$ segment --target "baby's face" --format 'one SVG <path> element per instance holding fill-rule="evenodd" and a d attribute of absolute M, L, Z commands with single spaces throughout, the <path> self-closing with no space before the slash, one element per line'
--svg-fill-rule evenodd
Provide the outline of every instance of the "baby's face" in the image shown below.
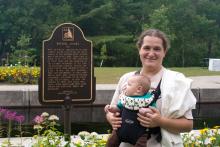
<path fill-rule="evenodd" d="M 130 78 L 127 83 L 126 92 L 125 94 L 128 96 L 135 96 L 137 94 L 138 84 L 135 78 Z"/>

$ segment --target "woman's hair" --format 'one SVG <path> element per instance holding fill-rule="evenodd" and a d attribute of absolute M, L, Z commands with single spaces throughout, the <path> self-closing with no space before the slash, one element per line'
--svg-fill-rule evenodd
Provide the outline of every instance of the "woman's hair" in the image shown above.
<path fill-rule="evenodd" d="M 167 50 L 170 48 L 170 43 L 168 38 L 165 33 L 164 33 L 161 31 L 157 29 L 149 29 L 141 33 L 141 35 L 140 35 L 138 40 L 136 44 L 137 48 L 140 49 L 143 43 L 143 40 L 145 36 L 150 36 L 160 38 L 162 40 L 164 49 Z"/>

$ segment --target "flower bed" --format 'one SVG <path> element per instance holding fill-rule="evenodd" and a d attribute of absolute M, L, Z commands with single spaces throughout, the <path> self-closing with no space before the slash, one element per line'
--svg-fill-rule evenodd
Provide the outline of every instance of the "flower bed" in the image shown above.
<path fill-rule="evenodd" d="M 90 133 L 86 131 L 79 132 L 77 135 L 72 135 L 70 141 L 64 141 L 64 134 L 56 128 L 60 125 L 56 122 L 60 119 L 55 115 L 50 115 L 45 112 L 40 115 L 36 116 L 33 121 L 35 123 L 34 128 L 36 130 L 36 134 L 32 137 L 22 137 L 22 132 L 21 124 L 24 120 L 24 116 L 19 115 L 15 112 L 6 109 L 0 108 L 0 125 L 1 129 L 0 133 L 7 132 L 7 138 L 0 138 L 0 146 L 3 147 L 13 146 L 34 147 L 91 147 L 104 147 L 107 141 L 109 134 L 98 134 L 95 132 Z M 194 130 L 188 133 L 182 133 L 181 135 L 184 142 L 184 147 L 213 147 L 220 146 L 220 129 L 219 131 L 220 126 L 217 126 L 212 129 L 207 127 L 201 130 Z M 19 137 L 11 138 L 11 128 L 13 122 L 18 123 Z M 2 129 L 1 120 L 3 120 L 7 122 L 8 127 Z"/>
<path fill-rule="evenodd" d="M 188 133 L 181 133 L 184 144 L 185 147 L 219 147 L 220 145 L 220 129 L 219 131 L 220 126 L 216 126 L 212 129 L 210 128 L 206 128 L 199 130 L 194 130 Z"/>
<path fill-rule="evenodd" d="M 40 69 L 39 67 L 35 67 L 19 66 L 6 66 L 4 67 L 0 67 L 0 82 L 16 83 L 33 84 L 37 84 L 40 73 Z"/>
<path fill-rule="evenodd" d="M 71 142 L 68 142 L 63 139 L 65 138 L 61 138 L 60 140 L 60 144 L 56 146 L 52 145 L 49 145 L 49 147 L 65 147 L 63 146 L 70 147 L 105 147 L 105 145 L 109 135 L 107 134 L 105 134 L 101 135 L 94 132 L 90 133 L 88 132 L 86 133 L 90 134 L 90 135 L 84 138 L 81 138 L 81 137 L 77 135 L 73 136 L 71 136 Z M 15 146 L 18 147 L 45 147 L 45 145 L 37 145 L 37 140 L 32 137 L 24 137 L 20 138 L 16 137 L 17 138 L 10 138 L 11 146 L 11 147 Z M 8 142 L 7 138 L 0 138 L 0 146 L 3 147 L 8 147 L 8 145 L 6 145 L 6 142 Z M 80 133 L 84 133 L 86 131 L 84 131 Z"/>
<path fill-rule="evenodd" d="M 218 129 L 210 129 L 206 129 L 208 128 L 201 130 L 194 130 L 189 133 L 182 133 L 181 135 L 184 141 L 184 146 L 187 147 L 216 147 L 220 146 L 219 140 L 220 141 L 219 135 L 220 133 Z M 56 146 L 60 146 L 63 147 L 68 144 L 69 146 L 70 147 L 104 147 L 108 138 L 109 134 L 98 134 L 94 132 L 90 133 L 85 131 L 83 131 L 78 134 L 79 135 L 71 136 L 71 142 L 66 142 L 63 137 L 61 138 L 60 139 L 60 144 Z M 24 147 L 40 147 L 40 145 L 36 146 L 37 142 L 36 138 L 30 137 L 23 137 L 21 138 L 11 138 L 11 146 L 16 145 L 16 146 L 20 145 Z M 0 138 L 0 146 L 3 147 L 3 143 L 7 141 L 7 139 L 5 138 Z M 218 134 L 215 135 L 214 135 L 216 133 Z"/>

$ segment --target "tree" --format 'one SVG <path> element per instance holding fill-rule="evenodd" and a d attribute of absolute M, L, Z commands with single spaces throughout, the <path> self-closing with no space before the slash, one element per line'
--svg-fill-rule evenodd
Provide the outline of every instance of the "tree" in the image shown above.
<path fill-rule="evenodd" d="M 13 49 L 11 54 L 10 55 L 10 63 L 15 65 L 16 64 L 27 65 L 25 66 L 32 64 L 30 65 L 34 65 L 35 60 L 36 56 L 36 49 L 34 48 L 30 48 L 30 43 L 31 39 L 29 35 L 23 34 L 19 37 L 18 36 L 17 46 L 12 46 Z"/>
<path fill-rule="evenodd" d="M 23 50 L 27 49 L 27 48 L 30 44 L 31 39 L 29 35 L 22 34 L 21 36 L 20 34 L 20 38 L 19 36 L 17 43 L 17 47 L 21 48 L 19 49 L 21 50 Z"/>

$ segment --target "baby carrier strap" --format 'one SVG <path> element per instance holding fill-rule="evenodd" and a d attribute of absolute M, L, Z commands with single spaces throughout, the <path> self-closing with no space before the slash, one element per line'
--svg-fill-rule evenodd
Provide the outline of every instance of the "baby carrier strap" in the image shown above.
<path fill-rule="evenodd" d="M 151 105 L 156 102 L 159 98 L 162 98 L 160 97 L 161 93 L 160 87 L 161 83 L 161 79 L 157 87 L 153 92 L 152 90 L 152 95 L 153 93 L 154 97 L 151 103 L 149 104 Z"/>
<path fill-rule="evenodd" d="M 154 97 L 150 105 L 154 103 L 160 98 L 161 98 L 160 94 L 161 96 L 160 84 L 161 86 L 161 79 L 157 87 L 153 92 L 152 90 L 152 95 L 153 93 Z M 156 136 L 156 140 L 159 142 L 161 142 L 162 137 L 160 129 L 160 127 L 156 127 L 154 128 L 150 128 L 149 130 L 149 134 L 154 134 L 158 135 Z"/>

